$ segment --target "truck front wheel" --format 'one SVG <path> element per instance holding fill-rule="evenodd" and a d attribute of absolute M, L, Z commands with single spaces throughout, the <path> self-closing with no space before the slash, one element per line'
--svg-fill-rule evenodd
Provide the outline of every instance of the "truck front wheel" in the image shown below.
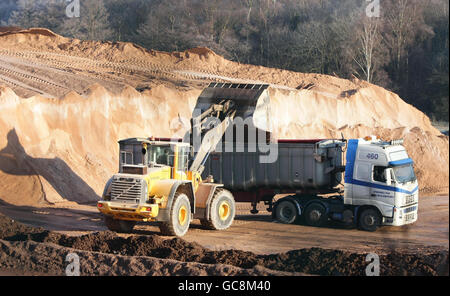
<path fill-rule="evenodd" d="M 286 200 L 284 200 L 277 204 L 275 210 L 275 218 L 280 222 L 286 224 L 290 224 L 294 223 L 297 219 L 298 215 L 296 207 L 293 202 Z"/>
<path fill-rule="evenodd" d="M 131 233 L 136 223 L 135 221 L 117 220 L 110 216 L 105 216 L 104 218 L 105 224 L 109 230 L 121 233 Z"/>
<path fill-rule="evenodd" d="M 364 209 L 361 213 L 359 217 L 359 228 L 363 230 L 372 232 L 377 230 L 381 223 L 381 218 L 379 214 L 376 210 L 369 208 L 368 209 Z"/>
<path fill-rule="evenodd" d="M 227 190 L 218 188 L 211 200 L 209 216 L 209 220 L 205 219 L 201 219 L 200 221 L 203 226 L 208 229 L 215 230 L 222 230 L 226 229 L 230 227 L 234 219 L 235 215 L 235 203 L 233 195 Z"/>
<path fill-rule="evenodd" d="M 170 210 L 169 221 L 160 223 L 160 230 L 163 235 L 178 236 L 180 237 L 186 234 L 187 230 L 188 231 L 191 220 L 191 209 L 189 199 L 187 195 L 183 193 L 176 193 L 173 200 L 172 206 Z"/>
<path fill-rule="evenodd" d="M 305 216 L 305 221 L 307 225 L 312 226 L 318 227 L 323 226 L 326 222 L 327 221 L 326 210 L 324 206 L 318 203 L 313 203 L 309 205 L 308 205 L 306 209 L 304 214 Z"/>

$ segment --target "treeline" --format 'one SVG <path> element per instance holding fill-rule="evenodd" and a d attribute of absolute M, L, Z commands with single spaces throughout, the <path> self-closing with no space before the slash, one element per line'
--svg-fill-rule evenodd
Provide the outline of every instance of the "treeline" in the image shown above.
<path fill-rule="evenodd" d="M 379 15 L 377 15 L 376 1 L 354 0 L 81 0 L 80 17 L 68 18 L 65 10 L 69 2 L 64 0 L 1 0 L 0 5 L 0 20 L 3 25 L 26 27 L 46 27 L 62 35 L 83 39 L 98 40 L 131 41 L 148 48 L 167 51 L 177 51 L 198 46 L 206 46 L 229 59 L 240 62 L 305 72 L 323 73 L 346 78 L 354 76 L 382 86 L 397 93 L 404 99 L 437 120 L 448 120 L 449 78 L 449 0 L 380 0 Z"/>

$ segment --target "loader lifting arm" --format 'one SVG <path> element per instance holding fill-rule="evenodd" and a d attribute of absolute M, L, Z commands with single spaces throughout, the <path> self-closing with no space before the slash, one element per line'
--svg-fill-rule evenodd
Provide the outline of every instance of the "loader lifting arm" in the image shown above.
<path fill-rule="evenodd" d="M 190 166 L 189 170 L 201 174 L 203 170 L 203 165 L 209 154 L 214 150 L 232 121 L 236 112 L 237 111 L 232 109 L 233 101 L 229 100 L 223 100 L 222 102 L 213 105 L 199 116 L 191 119 L 191 124 L 193 131 L 193 136 L 201 137 L 201 143 Z M 218 120 L 207 120 L 212 117 Z"/>

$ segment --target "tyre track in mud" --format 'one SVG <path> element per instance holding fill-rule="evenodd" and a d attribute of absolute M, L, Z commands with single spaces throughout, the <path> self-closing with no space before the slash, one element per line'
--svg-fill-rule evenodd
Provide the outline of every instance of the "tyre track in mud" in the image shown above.
<path fill-rule="evenodd" d="M 106 61 L 99 61 L 89 58 L 46 52 L 22 51 L 0 50 L 0 54 L 11 56 L 16 56 L 26 60 L 44 62 L 49 63 L 58 68 L 63 69 L 69 67 L 78 67 L 78 70 L 93 69 L 101 73 L 106 73 L 111 72 L 125 74 L 135 74 L 135 72 L 142 72 L 148 75 L 148 74 L 162 76 L 168 76 L 172 78 L 177 78 L 177 75 L 173 73 L 173 68 L 158 64 L 143 62 L 141 63 L 137 62 L 129 63 L 129 64 Z M 123 82 L 125 80 L 114 77 L 112 80 Z M 143 63 L 146 67 L 141 67 Z"/>
<path fill-rule="evenodd" d="M 110 89 L 119 88 L 123 88 L 127 80 L 110 75 L 100 76 L 103 72 L 107 73 L 109 71 L 94 67 L 98 64 L 96 61 L 65 55 L 60 55 L 51 53 L 31 52 L 16 52 L 8 50 L 0 50 L 0 59 L 13 59 L 12 62 L 16 64 L 29 67 L 33 67 L 54 75 L 63 77 L 69 77 L 74 80 L 84 82 L 85 86 L 81 89 L 75 89 L 67 88 L 77 92 L 80 94 L 88 87 L 94 83 L 98 83 Z M 108 76 L 106 80 L 104 76 Z"/>
<path fill-rule="evenodd" d="M 255 80 L 234 78 L 221 75 L 215 71 L 200 69 L 192 69 L 177 65 L 168 66 L 163 64 L 149 62 L 143 59 L 129 59 L 118 62 L 100 61 L 90 58 L 49 52 L 35 51 L 16 51 L 3 48 L 0 52 L 0 64 L 5 76 L 24 83 L 22 87 L 30 91 L 59 98 L 72 89 L 80 94 L 94 82 L 98 83 L 111 90 L 117 90 L 123 88 L 126 84 L 130 84 L 134 87 L 154 79 L 165 79 L 175 83 L 180 81 L 233 83 L 256 84 L 265 82 Z M 87 86 L 76 89 L 67 87 L 53 80 L 58 80 L 64 76 L 69 77 L 75 81 L 79 81 Z M 18 67 L 26 67 L 39 69 L 55 76 L 52 80 L 40 78 Z M 295 90 L 285 86 L 272 84 L 271 87 L 288 90 Z M 18 86 L 10 82 L 9 84 L 17 89 Z"/>
<path fill-rule="evenodd" d="M 24 83 L 23 82 L 1 74 L 2 73 L 2 69 L 0 67 L 0 81 L 5 81 L 7 85 L 8 84 L 14 88 L 12 89 L 22 88 L 28 91 L 29 91 L 48 97 L 55 97 L 51 94 L 47 93 L 46 92 Z"/>
<path fill-rule="evenodd" d="M 65 78 L 69 78 L 81 81 L 88 87 L 90 85 L 94 82 L 101 84 L 107 84 L 111 82 L 105 80 L 92 77 L 83 73 L 75 73 L 71 70 L 67 70 L 67 67 L 63 68 L 62 62 L 58 67 L 62 67 L 60 69 L 51 65 L 46 65 L 35 61 L 20 59 L 16 57 L 6 56 L 0 54 L 0 62 L 4 62 L 18 67 L 31 68 L 41 70 L 46 72 L 46 74 L 53 74 L 57 79 L 60 75 Z M 76 91 L 81 94 L 84 89 L 72 89 L 65 87 L 67 89 Z M 123 86 L 122 82 L 119 86 Z"/>
<path fill-rule="evenodd" d="M 10 65 L 6 65 L 2 63 L 0 66 L 0 74 L 3 74 L 4 77 L 11 77 L 29 87 L 30 90 L 37 89 L 42 91 L 41 95 L 44 95 L 54 97 L 59 97 L 70 91 L 70 89 L 58 84 L 53 81 L 41 78 L 36 76 L 31 73 L 17 68 Z"/>

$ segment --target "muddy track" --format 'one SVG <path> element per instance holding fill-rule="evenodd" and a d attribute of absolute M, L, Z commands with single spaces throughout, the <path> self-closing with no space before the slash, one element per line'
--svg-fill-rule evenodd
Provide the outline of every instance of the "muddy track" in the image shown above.
<path fill-rule="evenodd" d="M 290 251 L 285 253 L 268 255 L 257 255 L 251 252 L 236 250 L 213 251 L 205 248 L 196 243 L 191 243 L 179 238 L 167 239 L 157 235 L 135 235 L 127 237 L 123 237 L 109 231 L 98 232 L 76 237 L 61 234 L 22 225 L 4 216 L 0 216 L 0 239 L 10 242 L 22 242 L 49 243 L 78 250 L 126 256 L 141 256 L 180 261 L 207 264 L 225 264 L 245 269 L 249 269 L 261 266 L 271 270 L 287 272 L 297 272 L 322 275 L 364 275 L 366 266 L 366 254 L 360 254 L 335 250 L 330 250 L 315 248 Z M 380 256 L 380 275 L 439 275 L 448 274 L 448 250 L 439 250 L 431 249 L 417 254 L 395 252 Z"/>
<path fill-rule="evenodd" d="M 70 75 L 75 75 L 74 79 L 79 79 L 78 75 L 82 75 L 82 79 L 92 79 L 92 76 L 98 76 L 103 72 L 107 73 L 112 71 L 112 68 L 102 67 L 102 63 L 99 62 L 92 59 L 82 58 L 73 56 L 42 52 L 18 51 L 4 50 L 0 50 L 0 58 L 3 57 L 15 58 L 15 62 L 24 63 L 28 63 L 29 66 L 34 66 L 43 70 L 54 72 L 60 72 L 56 74 L 68 73 Z M 99 82 L 105 81 L 117 83 L 123 86 L 125 81 L 123 78 L 119 78 L 111 75 L 106 79 L 99 79 Z M 72 70 L 85 71 L 85 73 L 78 73 L 74 74 L 70 72 Z"/>
<path fill-rule="evenodd" d="M 111 82 L 106 80 L 101 79 L 97 79 L 93 77 L 83 73 L 74 73 L 74 71 L 67 67 L 63 68 L 61 63 L 60 68 L 59 68 L 49 64 L 47 65 L 41 63 L 37 61 L 26 60 L 15 57 L 7 56 L 0 54 L 0 62 L 8 63 L 18 68 L 31 69 L 36 72 L 41 71 L 49 76 L 50 75 L 56 79 L 63 77 L 70 79 L 76 80 L 80 81 L 87 86 L 91 85 L 94 82 L 101 84 L 107 85 Z M 123 87 L 123 81 L 118 85 Z M 78 92 L 79 90 L 74 89 Z"/>
<path fill-rule="evenodd" d="M 36 89 L 41 90 L 43 95 L 47 95 L 59 97 L 70 91 L 70 89 L 60 85 L 56 84 L 55 82 L 43 79 L 25 71 L 5 65 L 0 65 L 0 74 L 1 74 L 7 77 L 13 77 L 19 81 L 24 85 L 28 86 L 29 90 Z"/>
<path fill-rule="evenodd" d="M 0 81 L 4 81 L 8 85 L 13 87 L 13 89 L 17 89 L 17 88 L 34 93 L 37 93 L 41 95 L 49 97 L 53 97 L 53 95 L 34 87 L 27 84 L 22 81 L 20 81 L 10 77 L 11 76 L 2 74 L 1 68 L 0 71 Z"/>
<path fill-rule="evenodd" d="M 213 82 L 232 83 L 248 83 L 252 84 L 265 82 L 248 79 L 239 79 L 220 75 L 217 71 L 188 68 L 177 64 L 171 65 L 156 63 L 142 59 L 133 58 L 117 62 L 107 61 L 100 61 L 90 58 L 49 52 L 35 51 L 17 51 L 3 48 L 0 52 L 1 72 L 6 77 L 12 78 L 6 83 L 15 89 L 20 88 L 43 95 L 59 97 L 71 90 L 76 90 L 80 95 L 87 86 L 77 89 L 71 89 L 55 81 L 62 80 L 63 76 L 83 84 L 97 82 L 113 90 L 123 88 L 127 83 L 136 86 L 154 79 L 159 79 L 171 81 Z M 46 75 L 54 75 L 54 79 L 45 79 L 37 76 L 23 69 L 23 67 L 44 71 Z M 285 86 L 277 85 L 272 85 L 272 87 L 290 90 L 294 89 Z M 16 81 L 20 81 L 22 85 L 17 85 Z"/>

